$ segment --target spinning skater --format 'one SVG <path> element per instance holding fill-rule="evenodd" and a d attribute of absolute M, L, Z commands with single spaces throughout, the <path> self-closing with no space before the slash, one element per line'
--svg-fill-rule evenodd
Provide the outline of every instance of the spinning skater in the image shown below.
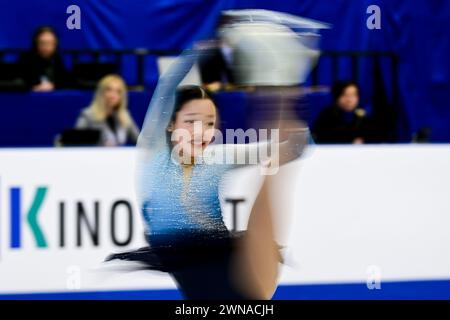
<path fill-rule="evenodd" d="M 194 64 L 205 52 L 199 49 L 192 49 L 184 52 L 160 79 L 147 113 L 143 128 L 138 140 L 139 166 L 137 171 L 139 200 L 146 227 L 146 236 L 149 246 L 135 251 L 113 254 L 107 260 L 117 259 L 144 262 L 147 268 L 169 273 L 186 299 L 270 299 L 276 289 L 279 265 L 282 261 L 278 246 L 274 240 L 274 213 L 270 204 L 269 186 L 278 167 L 300 157 L 309 139 L 309 130 L 299 122 L 285 119 L 281 105 L 278 118 L 271 121 L 280 131 L 281 141 L 272 135 L 267 141 L 244 144 L 218 144 L 212 141 L 217 137 L 217 109 L 212 99 L 201 86 L 178 86 Z M 222 218 L 219 194 L 221 180 L 230 170 L 247 165 L 260 165 L 265 178 L 251 212 L 246 232 L 234 233 L 228 230 Z"/>

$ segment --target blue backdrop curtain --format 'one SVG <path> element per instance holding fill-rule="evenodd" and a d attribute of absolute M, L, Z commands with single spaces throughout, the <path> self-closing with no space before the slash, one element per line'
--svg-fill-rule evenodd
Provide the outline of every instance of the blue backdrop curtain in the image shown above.
<path fill-rule="evenodd" d="M 113 48 L 120 49 L 139 48 L 162 49 L 182 49 L 197 39 L 208 37 L 221 10 L 237 8 L 263 8 L 287 12 L 331 23 L 334 29 L 324 31 L 322 46 L 323 50 L 370 50 L 393 51 L 399 55 L 399 100 L 404 110 L 402 140 L 409 141 L 412 133 L 423 127 L 432 127 L 432 141 L 450 141 L 450 61 L 450 40 L 447 33 L 450 28 L 450 1 L 442 0 L 427 1 L 423 0 L 396 1 L 380 0 L 264 0 L 107 0 L 38 0 L 18 1 L 0 0 L 0 48 L 29 48 L 32 31 L 39 25 L 51 25 L 57 29 L 62 48 Z M 362 64 L 361 75 L 364 100 L 368 102 L 373 94 L 373 66 L 368 62 Z M 67 30 L 66 25 L 66 8 L 74 3 L 81 8 L 81 30 Z M 381 30 L 370 30 L 366 27 L 367 7 L 374 4 L 381 7 Z M 389 67 L 381 65 L 383 83 L 388 97 L 391 78 L 387 76 Z"/>

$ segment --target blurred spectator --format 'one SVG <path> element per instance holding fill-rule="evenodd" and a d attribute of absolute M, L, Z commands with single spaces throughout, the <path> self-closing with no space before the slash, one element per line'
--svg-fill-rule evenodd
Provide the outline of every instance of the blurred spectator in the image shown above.
<path fill-rule="evenodd" d="M 213 92 L 224 88 L 233 83 L 232 64 L 232 48 L 226 44 L 224 40 L 218 40 L 210 43 L 210 48 L 204 51 L 207 53 L 199 62 L 199 66 L 202 83 L 208 90 Z"/>
<path fill-rule="evenodd" d="M 139 130 L 128 111 L 127 90 L 124 80 L 119 75 L 109 75 L 100 80 L 93 100 L 90 106 L 82 110 L 76 123 L 76 129 L 97 129 L 101 131 L 101 144 L 105 146 L 116 146 L 128 144 L 136 144 L 139 133 Z"/>
<path fill-rule="evenodd" d="M 222 33 L 222 28 L 232 22 L 230 18 L 222 15 L 219 19 L 215 28 L 216 35 L 214 40 L 210 40 L 206 43 L 202 45 L 205 53 L 198 63 L 202 83 L 208 90 L 212 92 L 228 88 L 232 88 L 234 82 L 232 69 L 233 65 L 233 49 L 227 42 Z"/>
<path fill-rule="evenodd" d="M 34 91 L 52 91 L 57 88 L 63 87 L 67 84 L 68 76 L 63 63 L 62 59 L 57 50 L 58 46 L 58 39 L 54 30 L 51 27 L 45 26 L 37 29 L 33 38 L 32 49 L 21 56 L 19 62 L 22 77 L 28 88 Z"/>
<path fill-rule="evenodd" d="M 359 107 L 359 89 L 357 83 L 350 81 L 341 81 L 335 83 L 332 88 L 333 101 L 332 105 L 323 110 L 319 115 L 313 127 L 314 138 L 317 143 L 352 143 L 359 144 L 365 142 L 368 119 L 365 110 Z"/>

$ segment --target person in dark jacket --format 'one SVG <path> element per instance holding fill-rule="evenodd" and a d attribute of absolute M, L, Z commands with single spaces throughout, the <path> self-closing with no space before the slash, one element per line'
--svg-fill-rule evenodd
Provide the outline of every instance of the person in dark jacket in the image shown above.
<path fill-rule="evenodd" d="M 365 142 L 368 119 L 365 110 L 359 107 L 359 89 L 357 83 L 350 81 L 340 81 L 333 84 L 332 91 L 333 101 L 332 105 L 323 110 L 319 115 L 313 127 L 313 135 L 316 142 L 324 144 L 350 144 L 348 143 L 360 144 Z"/>
<path fill-rule="evenodd" d="M 66 71 L 61 57 L 58 53 L 58 39 L 54 30 L 51 27 L 45 26 L 37 29 L 34 35 L 33 40 L 32 49 L 22 55 L 19 60 L 19 63 L 21 71 L 21 76 L 29 89 L 35 91 L 48 92 L 66 86 L 68 83 L 68 74 Z"/>
<path fill-rule="evenodd" d="M 207 51 L 205 50 L 206 53 L 203 58 L 199 60 L 199 66 L 201 79 L 203 84 L 208 90 L 213 92 L 227 87 L 227 85 L 232 85 L 234 82 L 232 68 L 232 49 L 222 40 L 216 40 Z"/>
<path fill-rule="evenodd" d="M 217 22 L 215 29 L 215 34 L 214 38 L 202 44 L 203 54 L 198 63 L 202 84 L 208 91 L 213 92 L 220 90 L 233 88 L 235 80 L 233 73 L 234 55 L 232 46 L 224 39 L 222 29 L 228 24 L 232 22 L 232 18 L 222 15 Z"/>

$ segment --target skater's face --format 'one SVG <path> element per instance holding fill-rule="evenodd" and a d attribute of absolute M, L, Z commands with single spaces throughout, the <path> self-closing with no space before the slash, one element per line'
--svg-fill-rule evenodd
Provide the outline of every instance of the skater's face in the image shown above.
<path fill-rule="evenodd" d="M 355 85 L 350 85 L 345 88 L 340 96 L 337 101 L 338 107 L 347 112 L 350 112 L 354 110 L 358 106 L 359 102 L 359 96 L 358 89 Z"/>
<path fill-rule="evenodd" d="M 172 143 L 177 146 L 183 156 L 189 158 L 194 158 L 202 154 L 204 150 L 211 142 L 213 138 L 216 121 L 216 108 L 213 102 L 209 99 L 194 99 L 185 103 L 177 113 L 175 119 L 169 127 L 169 131 L 172 132 Z"/>

